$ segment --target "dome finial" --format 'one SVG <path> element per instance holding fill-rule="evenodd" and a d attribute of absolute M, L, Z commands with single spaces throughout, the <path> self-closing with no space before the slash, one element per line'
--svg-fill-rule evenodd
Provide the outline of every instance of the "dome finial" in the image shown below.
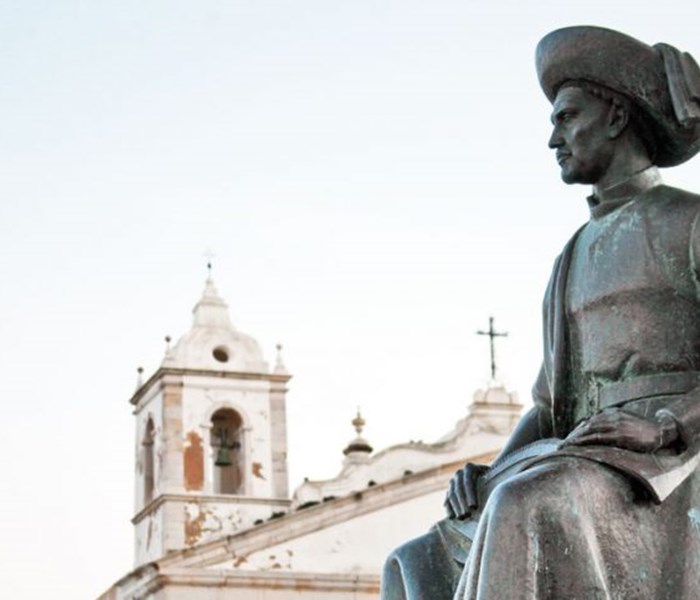
<path fill-rule="evenodd" d="M 361 436 L 366 421 L 362 416 L 358 405 L 356 416 L 351 422 L 357 434 L 356 438 L 350 442 L 343 452 L 349 459 L 351 454 L 356 457 L 363 455 L 369 455 L 373 450 L 372 446 Z"/>
<path fill-rule="evenodd" d="M 360 411 L 360 407 L 358 405 L 356 416 L 351 422 L 354 427 L 356 432 L 358 436 L 362 433 L 364 426 L 366 422 L 362 416 Z"/>

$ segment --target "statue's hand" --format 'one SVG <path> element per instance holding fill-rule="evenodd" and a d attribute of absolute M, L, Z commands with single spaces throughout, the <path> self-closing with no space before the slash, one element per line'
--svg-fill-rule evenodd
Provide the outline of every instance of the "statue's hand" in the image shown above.
<path fill-rule="evenodd" d="M 619 409 L 609 409 L 591 417 L 577 426 L 565 439 L 561 446 L 607 445 L 634 451 L 647 453 L 671 446 L 678 440 L 679 432 L 672 419 L 668 419 L 663 417 L 654 419 L 645 418 Z"/>
<path fill-rule="evenodd" d="M 489 470 L 489 466 L 470 463 L 467 463 L 464 467 L 455 473 L 450 482 L 449 489 L 444 503 L 445 509 L 449 518 L 465 519 L 471 515 L 478 507 L 477 484 L 479 478 Z"/>

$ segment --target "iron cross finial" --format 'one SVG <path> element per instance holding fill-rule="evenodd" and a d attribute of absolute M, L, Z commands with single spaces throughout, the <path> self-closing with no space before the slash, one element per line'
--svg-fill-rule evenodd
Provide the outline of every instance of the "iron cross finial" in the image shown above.
<path fill-rule="evenodd" d="M 509 332 L 497 332 L 494 328 L 494 319 L 491 315 L 489 318 L 489 331 L 480 331 L 475 332 L 479 335 L 485 335 L 489 336 L 490 340 L 491 371 L 491 379 L 495 381 L 496 375 L 495 348 L 495 337 L 507 337 Z"/>

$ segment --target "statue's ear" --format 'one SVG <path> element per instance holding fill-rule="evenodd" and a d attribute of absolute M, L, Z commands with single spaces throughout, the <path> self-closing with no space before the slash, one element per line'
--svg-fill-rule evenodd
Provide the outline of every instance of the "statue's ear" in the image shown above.
<path fill-rule="evenodd" d="M 616 102 L 612 102 L 610 108 L 608 115 L 608 134 L 610 139 L 615 139 L 621 135 L 629 121 L 629 109 L 626 107 Z"/>

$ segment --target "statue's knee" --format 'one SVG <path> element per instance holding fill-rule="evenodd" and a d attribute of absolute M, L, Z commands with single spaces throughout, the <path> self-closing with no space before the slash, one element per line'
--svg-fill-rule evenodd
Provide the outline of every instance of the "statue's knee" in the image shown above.
<path fill-rule="evenodd" d="M 528 486 L 523 485 L 521 481 L 516 478 L 501 483 L 494 489 L 489 498 L 486 508 L 487 511 L 493 513 L 499 513 L 504 509 L 508 510 L 511 514 L 522 506 L 523 498 L 527 497 L 527 490 Z"/>
<path fill-rule="evenodd" d="M 562 463 L 538 466 L 523 472 L 497 486 L 491 495 L 487 506 L 492 510 L 499 510 L 506 508 L 510 514 L 519 513 L 529 513 L 541 506 L 551 507 L 552 498 L 560 498 L 566 485 L 566 480 L 570 475 Z"/>

